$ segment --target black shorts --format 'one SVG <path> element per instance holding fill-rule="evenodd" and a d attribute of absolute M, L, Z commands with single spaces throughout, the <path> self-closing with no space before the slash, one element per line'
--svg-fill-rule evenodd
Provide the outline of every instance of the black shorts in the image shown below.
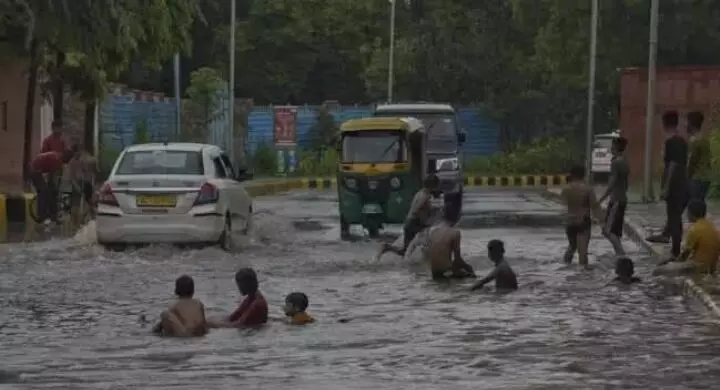
<path fill-rule="evenodd" d="M 571 246 L 577 246 L 577 236 L 582 233 L 586 232 L 590 230 L 592 226 L 592 222 L 590 217 L 588 215 L 582 222 L 576 223 L 570 223 L 566 225 L 566 235 Z"/>
<path fill-rule="evenodd" d="M 451 268 L 447 270 L 441 270 L 432 271 L 432 280 L 446 280 L 457 279 L 474 278 L 475 276 L 468 273 L 460 270 L 454 272 Z"/>
<path fill-rule="evenodd" d="M 622 237 L 624 224 L 624 219 L 627 205 L 627 201 L 610 201 L 608 204 L 605 215 L 605 224 L 608 231 L 612 234 L 618 237 Z"/>

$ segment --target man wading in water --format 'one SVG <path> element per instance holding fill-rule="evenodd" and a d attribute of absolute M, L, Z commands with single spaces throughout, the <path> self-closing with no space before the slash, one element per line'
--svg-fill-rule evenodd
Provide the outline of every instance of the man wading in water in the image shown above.
<path fill-rule="evenodd" d="M 621 240 L 624 224 L 624 218 L 627 205 L 627 195 L 628 187 L 629 167 L 624 155 L 627 144 L 627 139 L 620 137 L 612 140 L 612 151 L 613 157 L 611 165 L 610 179 L 604 195 L 600 198 L 599 203 L 602 203 L 605 199 L 609 197 L 605 218 L 605 225 L 603 232 L 613 246 L 616 255 L 625 255 Z"/>
<path fill-rule="evenodd" d="M 439 185 L 439 179 L 436 175 L 430 174 L 424 179 L 424 188 L 417 192 L 414 197 L 411 204 L 410 209 L 403 228 L 403 247 L 400 249 L 392 247 L 390 244 L 385 243 L 381 248 L 379 256 L 389 251 L 397 254 L 403 257 L 412 240 L 420 232 L 428 227 L 431 214 L 431 200 L 437 193 Z"/>
<path fill-rule="evenodd" d="M 450 214 L 445 214 L 440 222 L 431 228 L 429 233 L 427 255 L 430 261 L 431 271 L 433 279 L 438 280 L 456 278 L 476 277 L 471 266 L 465 262 L 462 258 L 460 249 L 461 245 L 461 231 L 449 220 Z M 452 211 L 446 206 L 446 211 Z"/>
<path fill-rule="evenodd" d="M 590 186 L 584 183 L 585 173 L 584 167 L 580 166 L 575 166 L 570 171 L 570 184 L 561 192 L 561 197 L 563 201 L 567 206 L 566 229 L 566 233 L 568 241 L 568 247 L 564 256 L 564 262 L 571 265 L 575 252 L 578 252 L 579 264 L 583 267 L 588 267 L 588 249 L 591 236 L 592 219 L 591 217 L 593 213 L 596 219 L 602 223 L 603 219 L 601 209 L 594 193 L 594 189 Z"/>

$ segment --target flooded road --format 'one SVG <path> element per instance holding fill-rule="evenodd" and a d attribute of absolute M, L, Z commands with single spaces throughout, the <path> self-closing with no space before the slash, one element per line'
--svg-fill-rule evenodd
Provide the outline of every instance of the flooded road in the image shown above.
<path fill-rule="evenodd" d="M 351 242 L 341 242 L 333 194 L 302 193 L 258 199 L 254 239 L 241 241 L 238 253 L 228 254 L 213 248 L 195 250 L 155 247 L 113 254 L 79 239 L 26 244 L 10 244 L 0 247 L 0 389 L 200 389 L 376 389 L 705 389 L 714 387 L 720 371 L 717 349 L 720 334 L 699 309 L 685 304 L 681 298 L 667 295 L 650 280 L 638 248 L 628 241 L 624 242 L 646 283 L 626 289 L 610 285 L 610 245 L 598 236 L 590 249 L 597 268 L 587 273 L 559 264 L 565 243 L 558 206 L 535 195 L 509 191 L 469 192 L 463 226 L 463 254 L 480 276 L 491 269 L 485 254 L 486 241 L 498 237 L 506 242 L 508 260 L 518 273 L 521 290 L 510 295 L 467 291 L 470 283 L 439 284 L 430 281 L 424 265 L 409 263 L 391 254 L 375 260 L 378 244 L 362 236 Z M 174 279 L 184 272 L 195 277 L 197 297 L 206 304 L 210 316 L 223 315 L 236 307 L 239 297 L 233 282 L 234 271 L 243 266 L 253 266 L 261 278 L 261 289 L 269 302 L 273 321 L 261 330 L 215 330 L 203 339 L 163 339 L 149 335 L 149 325 L 139 320 L 143 315 L 152 321 L 171 302 Z M 306 327 L 291 327 L 281 323 L 283 297 L 291 291 L 303 291 L 310 297 L 309 311 L 318 321 Z"/>

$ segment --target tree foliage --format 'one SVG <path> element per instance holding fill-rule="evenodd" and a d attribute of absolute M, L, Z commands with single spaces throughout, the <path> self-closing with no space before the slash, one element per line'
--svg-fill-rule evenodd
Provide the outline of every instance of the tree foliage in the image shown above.
<path fill-rule="evenodd" d="M 184 141 L 203 142 L 207 140 L 207 128 L 215 116 L 219 101 L 227 96 L 227 90 L 220 73 L 214 69 L 205 67 L 194 71 L 191 75 L 191 84 L 187 90 L 189 119 L 183 128 L 182 134 Z"/>
<path fill-rule="evenodd" d="M 236 17 L 236 97 L 253 98 L 256 104 L 317 104 L 330 99 L 346 104 L 374 102 L 386 98 L 390 7 L 388 0 L 303 0 L 237 0 L 237 15 L 230 15 L 230 2 L 222 0 L 124 0 L 0 0 L 0 36 L 5 36 L 21 52 L 30 47 L 28 35 L 38 38 L 43 53 L 50 49 L 67 53 L 64 64 L 54 64 L 61 56 L 43 55 L 43 68 L 60 75 L 75 88 L 95 96 L 107 80 L 117 79 L 131 61 L 139 58 L 149 66 L 158 66 L 178 49 L 187 53 L 183 79 L 189 81 L 189 73 L 204 66 L 219 69 L 227 80 L 230 17 Z M 577 135 L 585 125 L 588 75 L 590 0 L 398 0 L 395 37 L 395 99 L 448 101 L 460 104 L 480 104 L 503 124 L 503 138 L 509 146 L 538 135 Z M 604 132 L 616 127 L 618 96 L 618 69 L 647 64 L 650 0 L 602 0 L 600 4 L 595 129 Z M 659 66 L 719 64 L 720 52 L 713 49 L 720 44 L 720 2 L 712 0 L 662 0 L 661 5 L 658 62 Z M 188 51 L 190 41 L 196 44 Z"/>

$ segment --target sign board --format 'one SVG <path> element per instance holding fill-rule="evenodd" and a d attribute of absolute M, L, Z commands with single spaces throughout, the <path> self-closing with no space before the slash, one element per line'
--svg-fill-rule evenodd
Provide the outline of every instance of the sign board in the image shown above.
<path fill-rule="evenodd" d="M 276 106 L 274 109 L 274 141 L 275 145 L 296 145 L 297 125 L 297 107 L 291 106 Z"/>

